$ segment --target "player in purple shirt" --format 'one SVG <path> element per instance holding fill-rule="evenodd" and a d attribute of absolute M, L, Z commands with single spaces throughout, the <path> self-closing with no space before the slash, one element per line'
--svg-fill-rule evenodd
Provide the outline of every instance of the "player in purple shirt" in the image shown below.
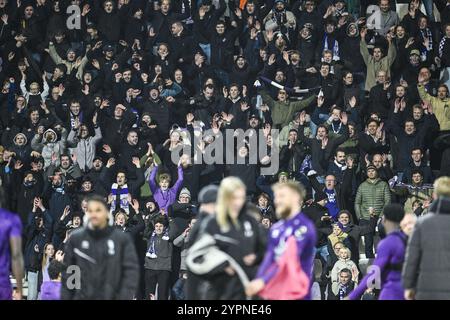
<path fill-rule="evenodd" d="M 301 211 L 303 201 L 305 192 L 302 186 L 297 182 L 288 182 L 284 183 L 280 183 L 274 186 L 274 201 L 277 216 L 282 220 L 275 224 L 270 230 L 268 247 L 263 261 L 259 269 L 256 279 L 251 282 L 246 289 L 247 296 L 253 296 L 259 293 L 272 278 L 276 275 L 278 268 L 275 263 L 284 252 L 286 248 L 285 244 L 290 236 L 294 235 L 296 239 L 300 263 L 303 270 L 310 278 L 310 284 L 312 284 L 312 273 L 315 248 L 317 237 L 314 225 Z M 310 289 L 304 299 L 310 300 Z"/>
<path fill-rule="evenodd" d="M 384 209 L 382 223 L 385 228 L 387 235 L 378 245 L 377 255 L 372 266 L 378 267 L 380 276 L 381 290 L 379 300 L 404 300 L 404 289 L 401 282 L 401 276 L 402 268 L 405 257 L 405 253 L 407 241 L 407 235 L 400 230 L 399 226 L 404 216 L 404 208 L 399 204 L 389 204 Z M 359 285 L 348 297 L 351 300 L 358 300 L 370 286 L 370 280 L 377 276 L 373 272 L 368 272 Z"/>
<path fill-rule="evenodd" d="M 12 288 L 9 277 L 11 268 L 16 281 L 16 285 L 17 287 L 14 299 L 18 300 L 22 300 L 22 282 L 24 271 L 23 272 L 24 267 L 22 251 L 22 241 L 21 237 L 22 233 L 22 227 L 20 219 L 18 216 L 3 209 L 0 209 L 0 300 L 12 300 Z"/>

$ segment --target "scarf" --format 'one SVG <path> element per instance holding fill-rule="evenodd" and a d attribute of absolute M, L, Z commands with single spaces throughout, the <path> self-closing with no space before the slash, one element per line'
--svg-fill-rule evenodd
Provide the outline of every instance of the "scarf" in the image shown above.
<path fill-rule="evenodd" d="M 155 245 L 157 239 L 157 235 L 155 231 L 153 231 L 150 241 L 149 249 L 148 250 L 146 254 L 146 257 L 153 259 L 157 258 L 156 246 Z M 165 228 L 164 231 L 162 238 L 162 240 L 166 240 L 167 241 L 169 240 L 168 229 L 169 228 Z"/>
<path fill-rule="evenodd" d="M 111 195 L 112 193 L 113 200 L 111 204 L 110 212 L 112 213 L 116 211 L 116 207 L 117 197 L 118 196 L 119 196 L 120 206 L 121 209 L 125 210 L 126 213 L 129 214 L 128 192 L 128 188 L 127 184 L 123 185 L 120 190 L 120 194 L 118 195 L 118 184 L 115 182 L 112 186 L 111 191 Z"/>
<path fill-rule="evenodd" d="M 339 300 L 345 300 L 343 299 L 347 296 L 347 292 L 349 288 L 349 284 L 345 285 L 344 285 L 340 283 L 339 282 L 338 292 Z"/>
<path fill-rule="evenodd" d="M 53 186 L 54 191 L 57 193 L 59 193 L 63 195 L 65 194 L 64 187 L 64 183 L 60 183 L 62 184 L 58 186 Z"/>
<path fill-rule="evenodd" d="M 444 46 L 445 46 L 447 40 L 449 40 L 450 42 L 450 38 L 444 37 L 440 41 L 438 50 L 439 54 L 439 58 L 440 57 L 442 58 Z"/>
<path fill-rule="evenodd" d="M 421 35 L 422 40 L 426 38 L 427 38 L 431 41 L 429 41 L 429 46 L 428 48 L 424 47 L 420 50 L 421 52 L 421 60 L 424 61 L 426 60 L 427 56 L 427 52 L 430 51 L 430 53 L 433 49 L 433 39 L 432 34 L 429 28 L 427 28 L 423 30 L 419 30 Z"/>
<path fill-rule="evenodd" d="M 333 59 L 334 61 L 338 61 L 340 60 L 339 53 L 339 45 L 336 39 L 331 39 L 332 43 L 331 49 L 329 46 L 328 39 L 328 34 L 325 32 L 323 44 L 323 51 L 326 50 L 331 50 L 333 53 Z"/>
<path fill-rule="evenodd" d="M 339 222 L 337 223 L 341 230 L 346 233 L 349 231 L 349 225 L 344 226 L 341 222 Z"/>
<path fill-rule="evenodd" d="M 338 162 L 336 161 L 338 160 L 334 160 L 335 165 L 340 169 L 343 171 L 344 171 L 348 168 L 347 167 L 345 164 L 341 164 Z"/>
<path fill-rule="evenodd" d="M 75 121 L 77 117 L 78 116 L 74 116 L 71 111 L 70 114 L 70 124 L 72 129 L 73 129 L 75 125 Z M 79 123 L 81 124 L 83 121 L 83 115 L 81 111 L 80 112 L 78 118 L 79 116 Z"/>

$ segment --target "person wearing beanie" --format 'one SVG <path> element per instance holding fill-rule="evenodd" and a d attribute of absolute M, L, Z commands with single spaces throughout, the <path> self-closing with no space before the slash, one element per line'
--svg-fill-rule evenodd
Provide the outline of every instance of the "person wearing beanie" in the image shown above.
<path fill-rule="evenodd" d="M 400 224 L 405 214 L 403 207 L 398 203 L 386 205 L 383 211 L 382 222 L 387 235 L 384 239 L 379 242 L 377 249 L 377 256 L 372 266 L 377 267 L 381 276 L 381 286 L 381 290 L 378 300 L 404 300 L 404 290 L 402 284 L 401 274 L 405 258 L 405 254 L 407 242 L 407 235 L 400 230 Z M 370 286 L 371 279 L 373 278 L 373 272 L 366 274 L 358 286 L 349 296 L 349 300 L 358 300 Z"/>
<path fill-rule="evenodd" d="M 199 206 L 196 223 L 190 232 L 187 247 L 188 248 L 194 244 L 199 237 L 204 231 L 203 231 L 211 220 L 214 219 L 216 207 L 216 203 L 219 187 L 211 184 L 204 187 L 200 190 L 198 197 Z M 208 282 L 204 278 L 193 273 L 188 268 L 187 273 L 187 278 L 185 286 L 186 292 L 186 299 L 191 300 L 202 300 L 204 293 L 199 289 Z"/>
<path fill-rule="evenodd" d="M 360 222 L 360 226 L 365 226 L 370 224 L 370 219 L 373 217 L 378 217 L 382 212 L 384 207 L 391 202 L 391 196 L 389 186 L 387 182 L 383 181 L 379 178 L 377 169 L 373 164 L 369 164 L 366 170 L 367 174 L 367 178 L 358 188 L 355 200 L 355 212 Z M 373 236 L 375 232 L 375 227 L 372 232 L 365 235 L 365 252 L 367 258 L 374 258 L 373 247 Z"/>

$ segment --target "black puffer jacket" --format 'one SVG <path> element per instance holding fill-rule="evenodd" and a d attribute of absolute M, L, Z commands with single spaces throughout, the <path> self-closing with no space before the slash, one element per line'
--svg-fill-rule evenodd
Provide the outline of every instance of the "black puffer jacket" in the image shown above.
<path fill-rule="evenodd" d="M 81 283 L 81 287 L 77 290 L 68 288 L 67 284 L 72 284 L 73 282 L 70 277 L 74 277 L 74 273 L 70 273 L 64 272 L 63 275 L 61 296 L 62 300 L 131 300 L 136 292 L 139 281 L 139 266 L 135 247 L 129 235 L 115 228 L 108 227 L 102 230 L 91 230 L 87 228 L 83 228 L 73 232 L 64 250 L 65 254 L 64 263 L 69 266 L 74 264 L 80 268 L 81 275 L 80 279 Z"/>

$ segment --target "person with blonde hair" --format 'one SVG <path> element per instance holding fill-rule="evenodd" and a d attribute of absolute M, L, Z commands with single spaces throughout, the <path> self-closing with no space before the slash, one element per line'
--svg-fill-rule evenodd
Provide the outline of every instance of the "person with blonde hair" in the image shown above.
<path fill-rule="evenodd" d="M 450 270 L 448 266 L 450 254 L 448 243 L 450 243 L 450 177 L 445 176 L 437 179 L 434 183 L 433 201 L 429 208 L 429 213 L 419 218 L 416 223 L 408 244 L 402 276 L 402 282 L 405 289 L 404 294 L 405 300 L 446 300 L 450 298 Z"/>
<path fill-rule="evenodd" d="M 356 263 L 351 260 L 351 252 L 349 248 L 344 247 L 339 250 L 338 255 L 338 261 L 334 265 L 331 271 L 331 275 L 332 287 L 331 285 L 332 292 L 335 296 L 338 295 L 339 289 L 339 275 L 342 270 L 347 269 L 351 271 L 352 281 L 357 284 L 358 282 L 359 271 Z"/>
<path fill-rule="evenodd" d="M 240 266 L 249 278 L 253 278 L 256 275 L 257 267 L 261 262 L 263 258 L 266 246 L 265 233 L 258 221 L 251 216 L 247 211 L 246 198 L 246 188 L 243 182 L 237 177 L 228 177 L 223 179 L 219 187 L 216 205 L 216 214 L 215 218 L 211 219 L 205 229 L 205 232 L 214 236 L 218 248 L 232 257 Z M 242 300 L 246 298 L 244 288 L 235 270 L 228 263 L 215 271 L 210 281 L 211 289 L 206 298 L 216 300 Z"/>
<path fill-rule="evenodd" d="M 297 299 L 310 299 L 311 295 L 310 291 L 312 283 L 314 254 L 317 236 L 314 224 L 302 211 L 303 202 L 305 198 L 305 189 L 299 182 L 289 181 L 282 183 L 278 183 L 273 187 L 274 193 L 274 202 L 277 217 L 281 220 L 272 227 L 269 233 L 269 241 L 267 251 L 264 260 L 259 269 L 257 277 L 247 285 L 246 292 L 248 296 L 258 295 L 266 299 L 282 299 L 286 300 Z M 297 272 L 293 273 L 288 271 L 292 267 L 296 268 Z M 294 257 L 289 253 L 297 253 Z M 270 290 L 276 286 L 277 290 Z"/>

